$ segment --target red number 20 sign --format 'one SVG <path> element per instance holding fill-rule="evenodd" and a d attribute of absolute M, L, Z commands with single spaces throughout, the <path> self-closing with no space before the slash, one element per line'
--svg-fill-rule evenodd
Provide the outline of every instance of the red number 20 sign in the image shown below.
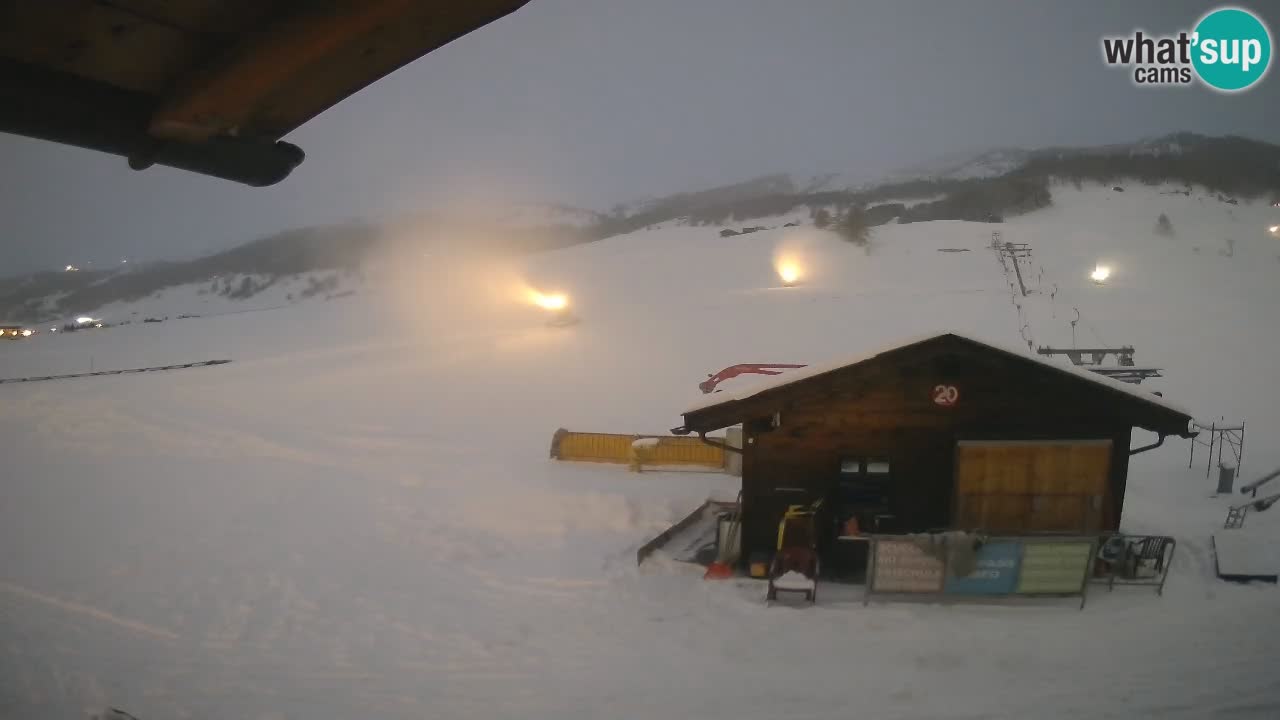
<path fill-rule="evenodd" d="M 953 406 L 958 402 L 960 393 L 956 386 L 947 384 L 939 384 L 934 387 L 932 393 L 933 402 L 938 406 L 947 407 Z"/>

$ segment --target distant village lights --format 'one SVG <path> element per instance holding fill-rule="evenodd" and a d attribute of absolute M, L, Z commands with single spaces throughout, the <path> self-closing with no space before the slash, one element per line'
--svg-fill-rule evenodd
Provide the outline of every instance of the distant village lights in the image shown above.
<path fill-rule="evenodd" d="M 1106 265 L 1096 265 L 1090 276 L 1091 280 L 1096 284 L 1103 284 L 1108 280 L 1112 273 L 1112 269 Z"/>

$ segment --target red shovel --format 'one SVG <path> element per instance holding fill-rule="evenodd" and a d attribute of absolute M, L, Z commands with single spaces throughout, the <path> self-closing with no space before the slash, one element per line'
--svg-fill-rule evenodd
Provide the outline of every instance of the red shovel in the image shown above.
<path fill-rule="evenodd" d="M 734 571 L 732 567 L 726 563 L 715 561 L 709 565 L 704 575 L 704 580 L 712 580 L 727 579 L 733 577 Z"/>

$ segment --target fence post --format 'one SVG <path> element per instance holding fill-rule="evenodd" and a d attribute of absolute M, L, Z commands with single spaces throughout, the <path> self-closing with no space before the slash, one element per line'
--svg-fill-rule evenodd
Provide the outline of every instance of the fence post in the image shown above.
<path fill-rule="evenodd" d="M 1243 419 L 1240 424 L 1239 443 L 1239 451 L 1237 459 L 1236 473 L 1239 478 L 1242 471 L 1243 457 L 1243 448 L 1245 429 L 1245 422 Z"/>
<path fill-rule="evenodd" d="M 1206 479 L 1208 479 L 1211 472 L 1213 460 L 1213 452 L 1216 434 L 1216 421 L 1211 424 L 1211 429 L 1209 448 L 1208 457 L 1206 465 Z"/>
<path fill-rule="evenodd" d="M 1223 436 L 1218 445 L 1218 458 L 1217 463 L 1218 467 L 1222 467 L 1222 450 L 1224 445 L 1228 442 L 1227 435 L 1230 431 L 1225 429 Z"/>
<path fill-rule="evenodd" d="M 878 536 L 872 535 L 868 544 L 868 554 L 863 602 L 864 607 L 868 605 L 870 600 L 871 595 L 874 590 L 875 566 L 875 561 L 879 540 Z"/>
<path fill-rule="evenodd" d="M 1190 455 L 1188 465 L 1188 469 L 1191 469 L 1193 467 L 1194 459 L 1194 455 L 1195 447 L 1197 443 L 1196 436 L 1193 435 L 1190 439 Z"/>
<path fill-rule="evenodd" d="M 642 465 L 643 461 L 641 449 L 636 446 L 636 442 L 640 440 L 640 435 L 634 435 L 628 449 L 629 470 L 637 473 L 642 472 Z"/>
<path fill-rule="evenodd" d="M 944 534 L 943 547 L 942 576 L 939 585 L 937 599 L 938 602 L 945 602 L 946 588 L 947 579 L 950 575 L 950 561 L 952 554 L 951 542 L 953 538 Z"/>

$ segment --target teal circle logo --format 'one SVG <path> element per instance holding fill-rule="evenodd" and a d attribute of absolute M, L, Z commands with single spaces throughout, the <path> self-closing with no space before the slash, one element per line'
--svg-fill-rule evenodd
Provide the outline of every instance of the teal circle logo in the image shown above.
<path fill-rule="evenodd" d="M 1201 80 L 1212 88 L 1227 92 L 1241 91 L 1257 83 L 1266 73 L 1270 63 L 1272 46 L 1269 30 L 1260 19 L 1248 11 L 1237 8 L 1220 8 L 1204 16 L 1194 28 L 1192 63 Z"/>

